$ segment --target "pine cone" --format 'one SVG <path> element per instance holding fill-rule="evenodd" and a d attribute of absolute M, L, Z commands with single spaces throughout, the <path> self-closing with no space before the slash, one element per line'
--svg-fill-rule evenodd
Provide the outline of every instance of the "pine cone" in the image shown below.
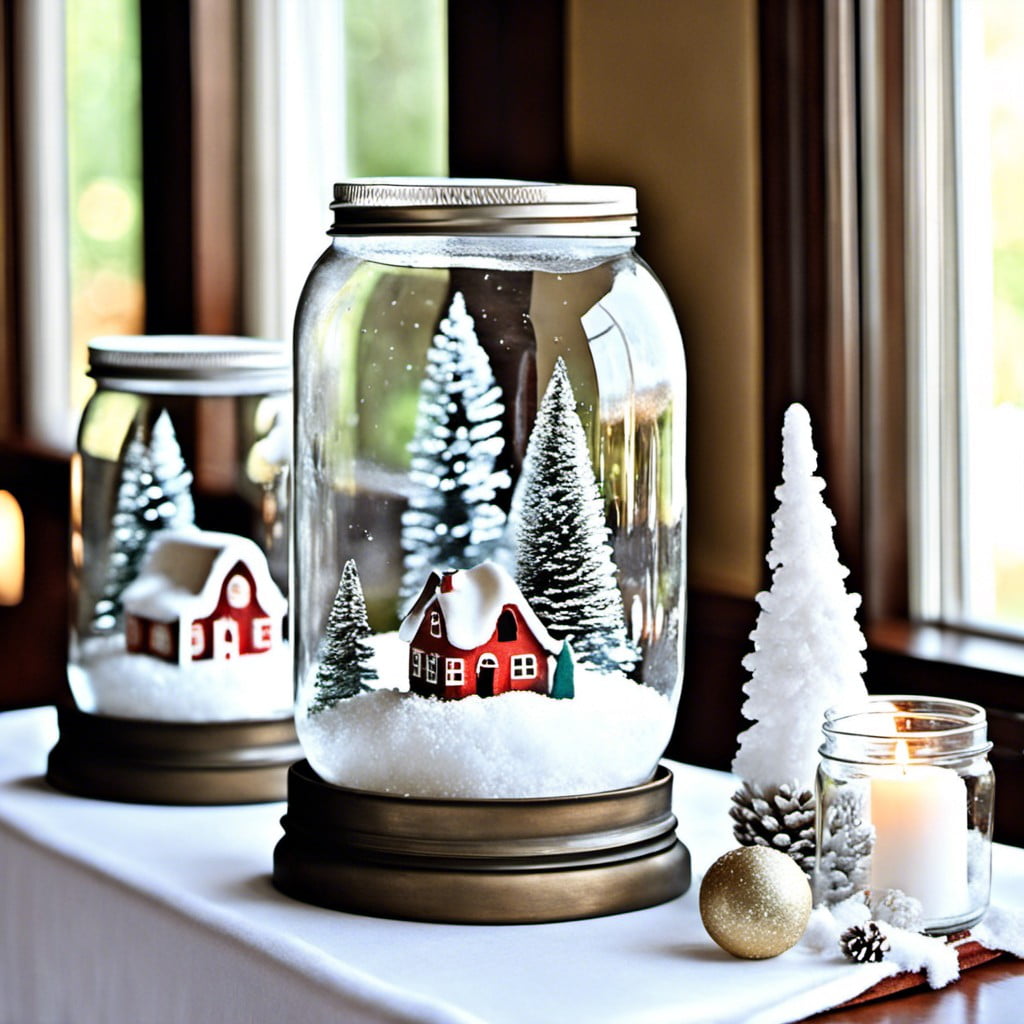
<path fill-rule="evenodd" d="M 814 881 L 815 902 L 830 905 L 840 903 L 865 889 L 868 884 L 870 856 L 874 843 L 874 828 L 864 821 L 863 796 L 853 790 L 845 790 L 833 795 L 822 831 L 821 852 Z"/>
<path fill-rule="evenodd" d="M 923 916 L 923 908 L 920 901 L 898 889 L 889 889 L 872 895 L 871 911 L 874 918 L 879 921 L 907 931 L 921 931 Z"/>
<path fill-rule="evenodd" d="M 815 857 L 815 803 L 813 794 L 810 790 L 796 791 L 788 784 L 763 786 L 744 781 L 742 787 L 733 794 L 730 815 L 734 822 L 733 835 L 739 843 L 747 846 L 764 845 L 789 854 L 809 877 L 813 874 Z"/>
<path fill-rule="evenodd" d="M 846 957 L 855 962 L 861 963 L 882 961 L 886 952 L 891 948 L 884 933 L 873 920 L 864 925 L 855 925 L 843 932 L 839 940 L 841 950 Z"/>

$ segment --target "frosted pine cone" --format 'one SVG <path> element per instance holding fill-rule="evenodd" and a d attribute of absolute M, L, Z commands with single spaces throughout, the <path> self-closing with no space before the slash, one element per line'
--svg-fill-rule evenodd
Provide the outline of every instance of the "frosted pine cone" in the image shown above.
<path fill-rule="evenodd" d="M 790 855 L 808 876 L 812 876 L 815 858 L 815 800 L 810 790 L 795 791 L 789 784 L 762 786 L 744 780 L 742 787 L 733 794 L 730 815 L 734 822 L 733 833 L 736 840 L 746 846 L 765 845 Z"/>
<path fill-rule="evenodd" d="M 890 946 L 885 934 L 873 920 L 863 925 L 855 925 L 843 932 L 839 940 L 841 950 L 846 957 L 855 962 L 861 963 L 882 961 Z"/>
<path fill-rule="evenodd" d="M 870 823 L 864 821 L 863 795 L 851 790 L 844 790 L 833 796 L 823 824 L 821 854 L 814 881 L 815 902 L 830 905 L 840 903 L 865 889 L 868 884 L 870 856 L 874 843 L 874 831 Z"/>
<path fill-rule="evenodd" d="M 907 931 L 921 931 L 924 910 L 920 901 L 898 889 L 889 889 L 874 895 L 871 904 L 872 915 L 877 920 Z"/>

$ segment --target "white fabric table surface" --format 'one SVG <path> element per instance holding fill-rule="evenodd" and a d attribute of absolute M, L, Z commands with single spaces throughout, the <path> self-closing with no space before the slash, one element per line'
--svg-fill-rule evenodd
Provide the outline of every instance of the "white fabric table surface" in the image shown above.
<path fill-rule="evenodd" d="M 857 965 L 797 948 L 771 961 L 738 961 L 718 949 L 703 930 L 696 905 L 700 878 L 717 856 L 733 847 L 727 805 L 736 780 L 725 774 L 673 763 L 679 834 L 691 851 L 695 880 L 688 894 L 658 908 L 590 920 L 543 925 L 463 926 L 411 923 L 356 916 L 309 906 L 280 895 L 269 881 L 284 804 L 210 808 L 127 805 L 76 798 L 51 790 L 43 779 L 47 754 L 56 740 L 56 713 L 49 708 L 0 713 L 0 1023 L 7 1024 L 201 1024 L 205 1022 L 461 1022 L 630 1022 L 786 1022 L 850 998 L 893 970 L 888 964 Z M 1002 905 L 1024 906 L 1024 850 L 996 846 L 994 895 Z"/>

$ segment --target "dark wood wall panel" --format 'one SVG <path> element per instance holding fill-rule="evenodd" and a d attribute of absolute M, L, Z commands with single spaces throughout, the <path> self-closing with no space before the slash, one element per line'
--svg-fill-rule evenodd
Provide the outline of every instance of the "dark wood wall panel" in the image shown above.
<path fill-rule="evenodd" d="M 144 276 L 146 299 L 145 330 L 147 334 L 191 333 L 195 328 L 195 298 L 193 258 L 193 146 L 191 33 L 190 2 L 165 3 L 139 0 L 141 61 Z"/>
<path fill-rule="evenodd" d="M 449 0 L 449 165 L 452 176 L 515 178 L 558 181 L 565 180 L 565 0 L 520 0 L 514 3 L 494 3 L 477 0 Z"/>
<path fill-rule="evenodd" d="M 68 625 L 68 557 L 69 471 L 67 458 L 0 446 L 0 488 L 9 491 L 19 501 L 25 520 L 25 582 L 23 602 L 13 607 L 0 606 L 0 649 L 3 659 L 0 674 L 0 709 L 50 704 L 67 698 L 66 669 Z"/>

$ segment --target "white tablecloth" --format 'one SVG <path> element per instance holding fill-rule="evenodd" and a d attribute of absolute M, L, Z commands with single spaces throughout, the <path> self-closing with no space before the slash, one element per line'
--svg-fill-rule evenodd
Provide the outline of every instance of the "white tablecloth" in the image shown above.
<path fill-rule="evenodd" d="M 75 798 L 51 790 L 43 780 L 46 756 L 57 736 L 53 709 L 0 713 L 0 1020 L 5 1024 L 199 1024 L 203 1022 L 465 1022 L 594 1022 L 784 1022 L 847 999 L 892 970 L 888 965 L 852 965 L 797 948 L 771 961 L 737 961 L 715 947 L 700 923 L 697 906 L 698 879 L 718 855 L 733 846 L 727 810 L 734 779 L 720 773 L 673 763 L 679 835 L 692 851 L 695 879 L 690 892 L 673 902 L 647 910 L 580 922 L 500 927 L 421 924 L 360 917 L 304 905 L 282 896 L 270 885 L 272 855 L 284 804 L 218 808 L 186 808 L 126 805 Z M 1003 905 L 1024 906 L 1024 850 L 996 847 L 995 895 Z"/>

